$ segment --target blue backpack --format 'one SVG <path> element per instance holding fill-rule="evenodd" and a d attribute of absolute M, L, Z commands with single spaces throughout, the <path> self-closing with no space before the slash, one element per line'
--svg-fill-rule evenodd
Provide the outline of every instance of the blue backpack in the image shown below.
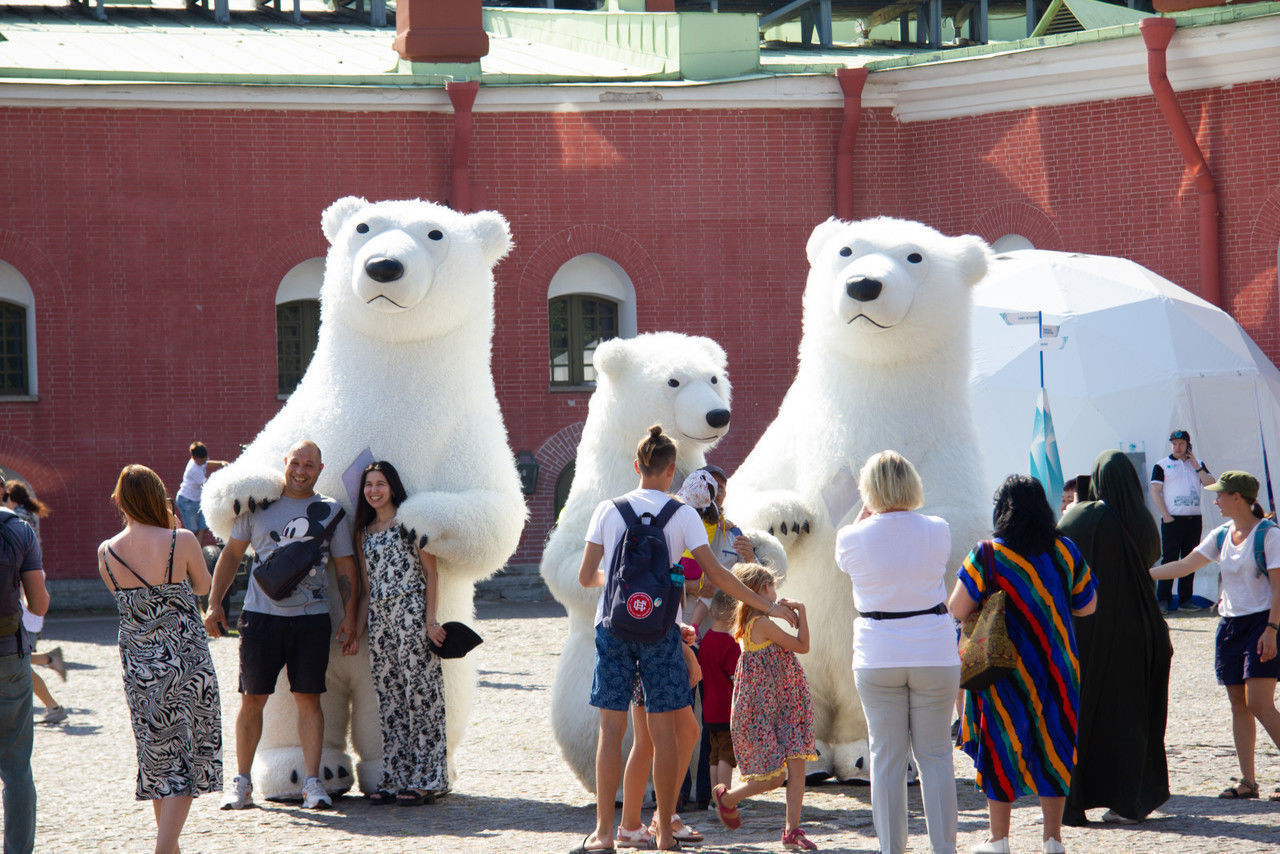
<path fill-rule="evenodd" d="M 1253 539 L 1253 548 L 1258 576 L 1263 577 L 1268 577 L 1268 569 L 1266 565 L 1265 544 L 1266 531 L 1277 525 L 1268 519 L 1261 519 L 1252 533 Z M 1230 527 L 1229 521 L 1215 529 L 1216 545 L 1220 554 Z"/>
<path fill-rule="evenodd" d="M 614 636 L 626 641 L 654 642 L 662 639 L 675 622 L 681 601 L 684 577 L 682 568 L 671 560 L 663 528 L 681 506 L 680 502 L 670 498 L 656 517 L 649 513 L 638 516 L 624 497 L 613 501 L 627 528 L 615 549 L 604 590 L 604 628 Z"/>

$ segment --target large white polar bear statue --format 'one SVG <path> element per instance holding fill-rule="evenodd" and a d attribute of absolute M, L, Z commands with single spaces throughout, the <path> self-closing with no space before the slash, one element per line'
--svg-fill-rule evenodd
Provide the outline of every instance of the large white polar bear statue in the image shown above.
<path fill-rule="evenodd" d="M 439 620 L 471 620 L 474 583 L 498 570 L 515 549 L 527 515 L 493 384 L 490 363 L 494 300 L 493 267 L 513 245 L 505 219 L 495 212 L 464 214 L 420 200 L 371 202 L 348 196 L 335 202 L 322 214 L 323 231 L 330 244 L 321 293 L 321 323 L 315 355 L 294 394 L 235 462 L 210 477 L 201 503 L 211 531 L 225 539 L 237 512 L 282 493 L 284 453 L 300 437 L 317 442 L 325 465 L 316 489 L 353 509 L 342 476 L 366 450 L 396 465 L 409 495 L 398 516 L 439 560 Z M 326 722 L 321 776 L 329 792 L 346 791 L 352 784 L 347 746 L 348 730 L 359 761 L 355 767 L 360 788 L 368 793 L 379 783 L 382 767 L 382 741 L 366 637 L 357 656 L 344 656 L 332 645 L 322 705 Z M 266 709 L 262 739 L 252 770 L 256 789 L 269 799 L 299 796 L 303 775 L 292 703 L 283 677 Z M 467 726 L 476 676 L 468 658 L 443 663 L 449 760 Z M 342 610 L 331 574 L 330 592 L 335 630 Z"/>
<path fill-rule="evenodd" d="M 594 621 L 601 590 L 582 588 L 577 579 L 588 525 L 598 503 L 636 489 L 639 480 L 634 467 L 636 447 L 651 425 L 659 423 L 678 445 L 676 489 L 686 474 L 706 464 L 706 454 L 729 430 L 731 393 L 724 350 L 710 339 L 669 332 L 659 332 L 603 342 L 593 354 L 596 382 L 576 457 L 574 479 L 557 525 L 545 546 L 540 570 L 554 598 L 566 607 L 569 618 L 568 636 L 560 657 L 552 697 L 553 732 L 568 765 L 587 790 L 594 791 L 599 713 L 589 703 L 594 661 Z M 748 532 L 765 556 L 786 565 L 778 541 Z"/>
<path fill-rule="evenodd" d="M 860 510 L 855 477 L 868 456 L 883 449 L 897 449 L 914 463 L 924 482 L 925 512 L 943 517 L 951 525 L 953 568 L 990 526 L 989 502 L 981 487 L 983 471 L 970 403 L 969 291 L 986 273 L 989 249 L 977 236 L 948 237 L 923 224 L 884 217 L 855 222 L 829 220 L 815 228 L 806 246 L 810 270 L 803 298 L 803 327 L 797 374 L 772 423 L 729 482 L 726 512 L 738 523 L 771 529 L 786 547 L 789 568 L 786 594 L 807 604 L 812 635 L 811 651 L 801 659 L 811 687 L 819 752 L 839 780 L 866 779 L 866 724 L 851 673 L 854 611 L 849 580 L 834 564 L 834 533 Z"/>

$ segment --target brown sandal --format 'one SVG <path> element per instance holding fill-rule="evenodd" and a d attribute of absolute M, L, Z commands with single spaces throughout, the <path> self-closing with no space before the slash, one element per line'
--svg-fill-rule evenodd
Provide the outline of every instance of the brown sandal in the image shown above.
<path fill-rule="evenodd" d="M 1221 799 L 1255 799 L 1259 797 L 1259 785 L 1255 782 L 1241 779 L 1238 784 L 1225 789 L 1217 796 Z"/>

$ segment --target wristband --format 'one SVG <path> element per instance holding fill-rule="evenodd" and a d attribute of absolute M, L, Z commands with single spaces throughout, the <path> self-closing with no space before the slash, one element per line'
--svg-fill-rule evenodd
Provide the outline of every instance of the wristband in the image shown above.
<path fill-rule="evenodd" d="M 1199 466 L 1199 470 L 1204 472 L 1205 473 L 1209 473 L 1209 471 L 1203 461 L 1202 461 Z"/>
<path fill-rule="evenodd" d="M 1280 634 L 1280 624 L 1276 623 L 1267 623 L 1266 626 L 1267 628 L 1271 628 L 1275 630 Z"/>
<path fill-rule="evenodd" d="M 776 601 L 771 604 L 769 609 L 765 613 L 766 617 L 767 616 L 772 613 L 772 612 L 777 605 Z"/>

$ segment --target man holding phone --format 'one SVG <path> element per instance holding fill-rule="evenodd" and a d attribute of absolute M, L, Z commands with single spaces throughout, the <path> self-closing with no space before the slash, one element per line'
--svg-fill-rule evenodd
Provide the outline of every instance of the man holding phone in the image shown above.
<path fill-rule="evenodd" d="M 1162 563 L 1174 562 L 1191 553 L 1199 544 L 1202 532 L 1202 518 L 1200 506 L 1200 490 L 1216 481 L 1207 468 L 1193 453 L 1190 434 L 1184 429 L 1177 429 L 1170 434 L 1171 454 L 1155 463 L 1151 477 L 1150 492 L 1152 500 L 1161 517 Z M 1194 578 L 1194 573 L 1179 578 L 1177 595 L 1172 595 L 1173 580 L 1162 580 L 1157 583 L 1157 598 L 1163 611 L 1202 610 L 1192 602 Z"/>

